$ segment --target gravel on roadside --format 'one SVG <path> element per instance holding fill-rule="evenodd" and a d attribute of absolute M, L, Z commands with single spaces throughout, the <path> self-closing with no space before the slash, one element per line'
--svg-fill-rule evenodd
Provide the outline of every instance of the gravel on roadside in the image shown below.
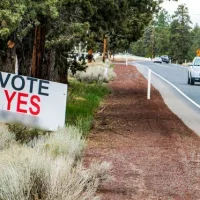
<path fill-rule="evenodd" d="M 88 139 L 88 146 L 85 153 L 85 160 L 88 162 L 95 159 L 99 161 L 106 161 L 111 162 L 113 167 L 111 173 L 115 180 L 103 185 L 98 191 L 103 200 L 127 200 L 131 199 L 140 200 L 200 200 L 200 138 L 191 130 L 174 114 L 169 109 L 165 104 L 160 94 L 156 89 L 152 87 L 152 96 L 151 100 L 147 100 L 147 80 L 132 66 L 127 66 L 120 64 L 115 64 L 115 71 L 117 75 L 114 81 L 110 82 L 109 86 L 112 92 L 105 100 L 102 106 L 97 112 L 95 117 L 94 126 Z"/>

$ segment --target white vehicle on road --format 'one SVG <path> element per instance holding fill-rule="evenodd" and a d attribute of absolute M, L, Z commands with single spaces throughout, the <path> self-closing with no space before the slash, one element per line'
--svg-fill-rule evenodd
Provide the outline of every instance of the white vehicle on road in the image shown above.
<path fill-rule="evenodd" d="M 192 64 L 189 65 L 188 74 L 188 84 L 194 85 L 195 82 L 200 82 L 200 57 L 195 57 L 193 60 Z"/>
<path fill-rule="evenodd" d="M 155 57 L 153 60 L 154 63 L 158 63 L 162 64 L 162 60 L 161 57 Z"/>

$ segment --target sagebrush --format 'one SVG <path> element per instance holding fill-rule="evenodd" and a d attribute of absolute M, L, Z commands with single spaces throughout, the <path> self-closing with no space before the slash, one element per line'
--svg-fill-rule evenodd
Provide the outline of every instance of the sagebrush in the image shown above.
<path fill-rule="evenodd" d="M 96 194 L 97 188 L 102 181 L 109 179 L 108 171 L 111 166 L 107 163 L 97 163 L 93 162 L 89 167 L 85 168 L 83 164 L 82 156 L 81 155 L 85 145 L 85 141 L 81 137 L 77 129 L 73 127 L 70 127 L 65 129 L 61 129 L 53 133 L 34 140 L 27 145 L 14 144 L 0 151 L 0 200 L 59 200 L 87 200 L 100 199 Z"/>

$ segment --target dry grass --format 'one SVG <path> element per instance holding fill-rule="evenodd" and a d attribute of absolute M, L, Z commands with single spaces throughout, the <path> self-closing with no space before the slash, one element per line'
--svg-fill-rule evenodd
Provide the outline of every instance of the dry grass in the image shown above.
<path fill-rule="evenodd" d="M 48 136 L 41 137 L 41 138 L 32 142 L 27 146 L 22 146 L 15 144 L 10 147 L 0 151 L 0 200 L 58 200 L 93 200 L 100 199 L 95 194 L 98 186 L 101 182 L 109 178 L 108 173 L 110 166 L 108 163 L 94 163 L 89 166 L 89 168 L 85 168 L 82 163 L 82 154 L 85 143 L 76 129 L 72 127 L 67 129 L 62 129 Z"/>
<path fill-rule="evenodd" d="M 2 150 L 9 147 L 12 143 L 15 143 L 15 135 L 8 130 L 7 126 L 3 125 L 5 124 L 0 124 L 0 150 Z"/>
<path fill-rule="evenodd" d="M 108 61 L 104 63 L 100 61 L 89 63 L 88 66 L 87 70 L 85 72 L 83 71 L 80 72 L 80 71 L 75 74 L 75 78 L 80 81 L 91 83 L 92 82 L 110 82 L 108 81 L 113 80 L 116 75 L 113 70 L 113 68 L 109 60 L 106 60 Z"/>
<path fill-rule="evenodd" d="M 48 135 L 42 136 L 38 139 L 36 139 L 29 143 L 28 145 L 33 147 L 34 148 L 38 151 L 46 153 L 46 152 L 51 153 L 49 154 L 53 157 L 63 156 L 61 157 L 67 158 L 69 157 L 74 160 L 81 159 L 83 152 L 84 147 L 85 149 L 85 142 L 82 138 L 82 136 L 77 128 L 71 126 L 67 128 L 68 129 L 64 128 L 60 129 L 56 132 Z"/>

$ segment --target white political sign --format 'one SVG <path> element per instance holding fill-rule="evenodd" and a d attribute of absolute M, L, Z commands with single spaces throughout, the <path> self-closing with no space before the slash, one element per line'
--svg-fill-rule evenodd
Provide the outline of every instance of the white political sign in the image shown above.
<path fill-rule="evenodd" d="M 33 127 L 48 130 L 55 130 L 59 127 L 64 127 L 65 125 L 66 102 L 67 98 L 67 85 L 55 82 L 29 77 L 8 73 L 0 72 L 0 121 L 10 123 L 20 123 L 30 127 Z"/>

